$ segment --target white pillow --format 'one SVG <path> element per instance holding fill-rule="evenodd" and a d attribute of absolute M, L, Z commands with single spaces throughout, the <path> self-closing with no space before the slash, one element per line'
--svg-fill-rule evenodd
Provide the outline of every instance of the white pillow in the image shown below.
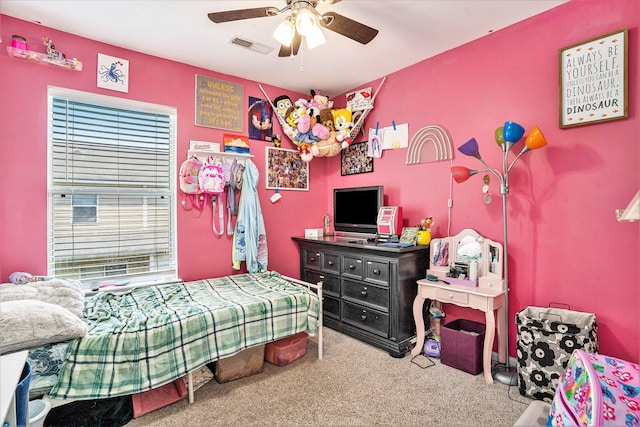
<path fill-rule="evenodd" d="M 38 300 L 58 305 L 70 311 L 77 316 L 83 318 L 84 298 L 84 293 L 74 283 L 57 279 L 49 281 L 37 282 L 31 282 L 28 284 L 3 284 L 0 288 L 0 303 L 15 300 Z"/>
<path fill-rule="evenodd" d="M 66 341 L 75 338 L 85 336 L 87 332 L 87 324 L 68 310 L 57 305 L 35 300 L 16 300 L 14 301 L 0 302 L 0 350 L 0 354 L 7 353 L 39 346 L 50 343 Z"/>

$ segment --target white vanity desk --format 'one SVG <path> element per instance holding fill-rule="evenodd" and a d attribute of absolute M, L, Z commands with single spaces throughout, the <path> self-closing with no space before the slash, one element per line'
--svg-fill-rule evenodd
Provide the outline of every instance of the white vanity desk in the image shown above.
<path fill-rule="evenodd" d="M 416 345 L 410 354 L 415 356 L 421 353 L 425 338 L 425 329 L 422 309 L 425 299 L 481 310 L 485 313 L 486 330 L 483 351 L 483 369 L 486 382 L 492 385 L 491 358 L 496 328 L 495 310 L 497 313 L 498 358 L 501 363 L 506 362 L 505 330 L 506 328 L 504 312 L 504 282 L 502 278 L 503 264 L 503 253 L 501 244 L 482 237 L 472 229 L 464 229 L 456 236 L 431 240 L 429 269 L 426 274 L 438 277 L 438 281 L 423 279 L 417 281 L 417 295 L 413 304 L 413 313 L 416 326 Z M 447 276 L 451 267 L 457 263 L 469 264 L 470 260 L 479 263 L 477 286 L 462 284 L 456 284 Z M 441 280 L 447 280 L 452 284 L 446 284 Z"/>

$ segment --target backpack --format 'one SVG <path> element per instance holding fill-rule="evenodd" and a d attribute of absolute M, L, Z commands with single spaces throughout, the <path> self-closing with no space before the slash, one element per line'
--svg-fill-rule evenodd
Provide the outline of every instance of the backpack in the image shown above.
<path fill-rule="evenodd" d="M 182 205 L 185 210 L 190 210 L 194 207 L 200 211 L 204 206 L 202 192 L 199 183 L 199 173 L 203 163 L 196 156 L 191 156 L 182 163 L 180 169 L 179 181 L 180 189 L 182 192 Z M 187 207 L 187 200 L 190 200 L 190 207 Z"/>
<path fill-rule="evenodd" d="M 212 203 L 212 213 L 215 217 L 212 221 L 212 227 L 215 235 L 220 236 L 224 233 L 224 212 L 222 208 L 223 204 L 222 202 L 225 185 L 225 179 L 223 170 L 221 166 L 216 164 L 210 155 L 200 169 L 198 177 L 200 188 L 206 199 L 208 194 Z M 215 221 L 216 199 L 220 226 L 220 232 L 216 227 Z"/>

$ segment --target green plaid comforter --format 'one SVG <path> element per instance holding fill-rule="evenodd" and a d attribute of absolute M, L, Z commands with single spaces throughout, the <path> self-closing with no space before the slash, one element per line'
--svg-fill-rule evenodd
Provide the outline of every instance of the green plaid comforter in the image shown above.
<path fill-rule="evenodd" d="M 254 274 L 243 274 L 185 283 L 139 288 L 123 293 L 101 293 L 89 298 L 85 310 L 90 323 L 88 335 L 70 342 L 67 352 L 67 359 L 61 367 L 58 382 L 49 393 L 52 398 L 85 399 L 105 398 L 142 392 L 168 383 L 210 362 L 233 355 L 246 348 L 263 344 L 304 331 L 315 336 L 319 311 L 319 299 L 315 293 L 288 281 L 274 271 Z"/>

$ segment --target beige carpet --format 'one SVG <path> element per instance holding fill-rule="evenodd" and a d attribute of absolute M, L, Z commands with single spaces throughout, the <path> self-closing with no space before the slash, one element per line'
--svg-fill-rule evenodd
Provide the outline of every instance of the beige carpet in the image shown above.
<path fill-rule="evenodd" d="M 525 410 L 531 400 L 519 395 L 517 388 L 497 383 L 492 385 L 486 384 L 482 375 L 475 376 L 441 364 L 437 358 L 434 366 L 424 369 L 411 362 L 412 357 L 408 355 L 401 359 L 393 358 L 386 352 L 328 328 L 324 328 L 324 359 L 317 360 L 317 338 L 310 338 L 306 356 L 284 367 L 278 367 L 265 362 L 263 373 L 222 384 L 212 380 L 196 391 L 194 404 L 189 404 L 187 399 L 157 410 L 131 421 L 128 426 L 158 425 L 179 427 L 221 425 L 237 426 L 252 425 L 351 425 L 355 426 L 386 425 L 419 426 L 511 426 Z M 422 365 L 428 364 L 427 358 L 418 356 Z"/>

